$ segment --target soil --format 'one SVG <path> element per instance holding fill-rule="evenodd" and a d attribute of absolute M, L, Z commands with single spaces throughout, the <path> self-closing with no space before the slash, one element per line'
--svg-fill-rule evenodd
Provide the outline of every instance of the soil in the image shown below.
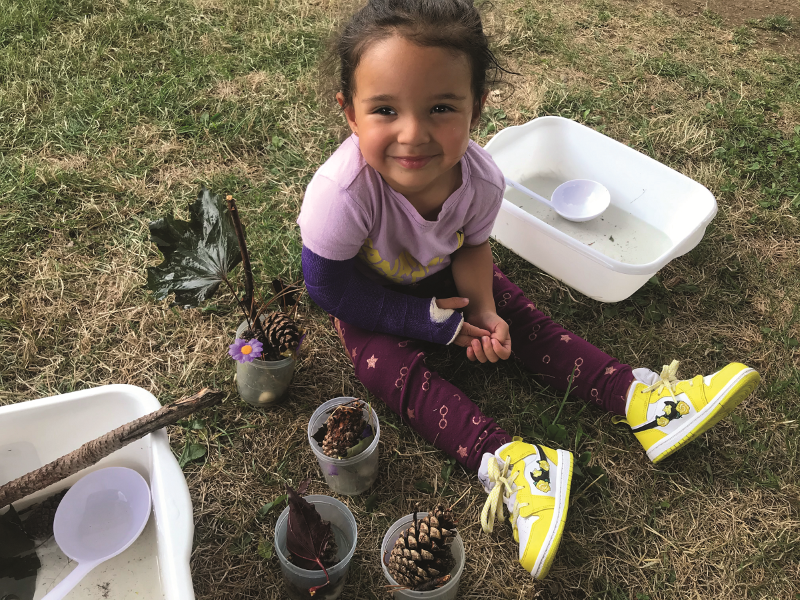
<path fill-rule="evenodd" d="M 663 4 L 669 6 L 682 16 L 688 16 L 701 14 L 706 10 L 712 11 L 722 17 L 727 24 L 740 26 L 750 20 L 760 19 L 772 15 L 781 15 L 791 17 L 795 20 L 796 26 L 800 28 L 800 3 L 796 0 L 659 0 Z"/>
<path fill-rule="evenodd" d="M 777 14 L 793 19 L 793 27 L 787 32 L 768 31 L 756 28 L 752 30 L 755 37 L 756 46 L 765 47 L 774 51 L 794 53 L 800 52 L 800 0 L 651 0 L 655 3 L 670 7 L 680 16 L 690 17 L 699 15 L 706 11 L 710 11 L 720 16 L 727 27 L 733 28 L 745 25 L 752 25 L 753 21 Z"/>

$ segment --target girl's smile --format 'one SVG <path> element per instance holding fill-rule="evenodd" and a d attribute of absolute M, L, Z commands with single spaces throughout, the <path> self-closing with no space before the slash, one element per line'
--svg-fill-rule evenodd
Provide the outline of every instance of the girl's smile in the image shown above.
<path fill-rule="evenodd" d="M 402 166 L 408 169 L 420 169 L 427 165 L 433 158 L 432 156 L 411 156 L 401 157 L 391 157 Z"/>
<path fill-rule="evenodd" d="M 438 47 L 421 47 L 400 36 L 393 36 L 375 43 L 365 51 L 355 72 L 355 83 L 352 103 L 344 111 L 351 129 L 359 138 L 360 149 L 367 163 L 375 169 L 393 189 L 405 196 L 425 218 L 435 214 L 444 202 L 461 184 L 459 161 L 468 147 L 470 127 L 479 117 L 480 102 L 476 102 L 472 95 L 470 65 L 466 56 Z M 342 105 L 344 97 L 340 94 L 336 97 Z"/>

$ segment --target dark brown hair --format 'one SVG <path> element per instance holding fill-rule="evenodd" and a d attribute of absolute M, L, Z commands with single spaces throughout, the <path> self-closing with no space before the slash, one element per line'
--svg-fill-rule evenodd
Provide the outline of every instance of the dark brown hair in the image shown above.
<path fill-rule="evenodd" d="M 339 90 L 344 96 L 344 107 L 351 106 L 354 89 L 354 73 L 365 51 L 373 43 L 397 34 L 411 42 L 424 47 L 439 47 L 462 53 L 468 58 L 472 77 L 471 86 L 474 98 L 477 103 L 489 85 L 499 81 L 500 72 L 507 72 L 499 63 L 489 47 L 489 43 L 483 29 L 480 13 L 471 0 L 369 0 L 367 4 L 355 13 L 342 31 L 336 43 L 336 52 L 339 70 Z"/>

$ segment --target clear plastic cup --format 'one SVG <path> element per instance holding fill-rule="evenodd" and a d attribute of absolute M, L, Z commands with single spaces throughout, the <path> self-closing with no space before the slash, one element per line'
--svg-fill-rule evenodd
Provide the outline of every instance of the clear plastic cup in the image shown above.
<path fill-rule="evenodd" d="M 457 532 L 455 537 L 450 545 L 455 564 L 451 572 L 451 579 L 444 585 L 438 589 L 427 591 L 420 591 L 402 590 L 393 592 L 395 600 L 404 599 L 433 600 L 457 600 L 459 582 L 464 569 L 465 559 L 465 553 L 462 539 Z M 409 514 L 396 521 L 389 529 L 383 539 L 381 550 L 381 564 L 385 578 L 392 585 L 399 585 L 390 575 L 387 563 L 389 555 L 401 533 L 413 524 L 414 514 Z M 428 512 L 418 512 L 416 517 L 420 519 L 426 516 Z"/>
<path fill-rule="evenodd" d="M 295 368 L 295 358 L 291 356 L 277 361 L 264 361 L 256 358 L 252 362 L 236 363 L 236 375 L 237 387 L 241 398 L 250 405 L 258 407 L 266 407 L 276 402 L 284 395 L 292 380 Z M 249 326 L 245 320 L 237 329 L 236 338 L 240 338 Z"/>
<path fill-rule="evenodd" d="M 377 479 L 378 469 L 380 427 L 377 415 L 373 409 L 366 403 L 361 401 L 364 413 L 364 417 L 374 430 L 374 438 L 369 447 L 355 457 L 344 459 L 333 458 L 325 455 L 320 444 L 312 437 L 326 421 L 328 417 L 338 405 L 350 402 L 356 399 L 351 397 L 338 397 L 324 403 L 313 413 L 308 425 L 308 440 L 317 459 L 327 484 L 334 492 L 345 495 L 357 495 L 369 489 Z"/>
<path fill-rule="evenodd" d="M 357 540 L 357 525 L 352 512 L 341 502 L 331 497 L 322 495 L 307 495 L 304 499 L 314 505 L 322 519 L 331 522 L 338 549 L 339 563 L 327 569 L 330 582 L 313 596 L 314 600 L 335 600 L 341 596 L 348 575 L 350 562 L 354 554 Z M 287 539 L 289 507 L 286 507 L 278 518 L 275 528 L 274 545 L 282 571 L 286 596 L 291 600 L 305 600 L 313 597 L 308 592 L 309 588 L 325 584 L 326 576 L 322 570 L 308 570 L 299 568 L 288 560 Z"/>

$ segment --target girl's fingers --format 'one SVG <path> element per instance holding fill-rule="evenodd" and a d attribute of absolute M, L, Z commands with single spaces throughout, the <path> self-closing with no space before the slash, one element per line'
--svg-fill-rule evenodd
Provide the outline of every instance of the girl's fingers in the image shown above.
<path fill-rule="evenodd" d="M 470 301 L 467 298 L 451 297 L 452 298 L 436 299 L 436 304 L 438 308 L 443 309 L 460 309 L 466 307 Z"/>
<path fill-rule="evenodd" d="M 474 352 L 471 347 L 472 346 L 468 346 L 466 352 L 467 358 L 471 361 L 475 361 L 476 359 Z"/>
<path fill-rule="evenodd" d="M 489 331 L 479 328 L 465 321 L 462 326 L 462 328 L 459 333 L 459 337 L 463 335 L 473 338 L 479 338 L 490 335 Z"/>
<path fill-rule="evenodd" d="M 510 340 L 506 340 L 506 343 L 502 343 L 495 339 L 492 339 L 493 348 L 496 354 L 501 360 L 506 360 L 511 356 Z"/>
<path fill-rule="evenodd" d="M 500 359 L 495 351 L 493 346 L 493 342 L 491 338 L 487 336 L 482 338 L 482 348 L 486 357 L 488 361 L 494 363 L 499 361 Z"/>
<path fill-rule="evenodd" d="M 483 363 L 487 362 L 487 358 L 485 354 L 480 340 L 478 339 L 473 339 L 470 347 L 474 354 L 476 358 L 479 362 Z"/>

